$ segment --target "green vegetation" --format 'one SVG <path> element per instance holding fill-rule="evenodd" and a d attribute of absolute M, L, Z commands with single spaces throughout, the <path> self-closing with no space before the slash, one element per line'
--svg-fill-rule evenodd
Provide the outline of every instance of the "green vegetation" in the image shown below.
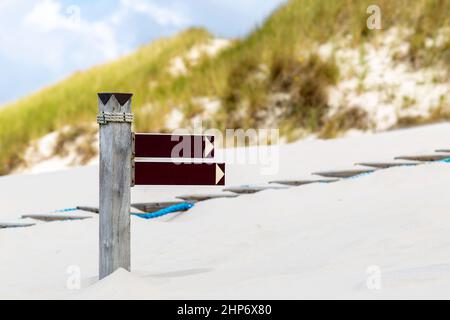
<path fill-rule="evenodd" d="M 319 138 L 334 138 L 338 136 L 345 131 L 350 129 L 367 130 L 371 128 L 369 118 L 367 112 L 361 109 L 357 108 L 350 108 L 338 113 L 326 122 L 322 129 L 319 133 Z"/>
<path fill-rule="evenodd" d="M 229 48 L 212 58 L 204 57 L 184 75 L 173 77 L 168 70 L 173 58 L 181 56 L 197 45 L 206 42 L 213 37 L 203 29 L 190 29 L 174 37 L 157 41 L 118 61 L 75 74 L 62 82 L 23 99 L 0 110 L 0 174 L 7 173 L 20 163 L 23 151 L 30 141 L 65 126 L 92 123 L 97 111 L 96 92 L 135 92 L 133 103 L 136 116 L 135 128 L 139 131 L 166 131 L 165 119 L 174 106 L 180 106 L 187 120 L 203 111 L 192 100 L 197 97 L 211 97 L 221 99 L 222 105 L 215 118 L 209 119 L 208 124 L 223 129 L 227 127 L 264 127 L 273 116 L 282 133 L 294 140 L 293 132 L 300 129 L 312 132 L 321 132 L 325 136 L 333 135 L 335 131 L 361 121 L 365 115 L 353 114 L 355 119 L 349 122 L 340 116 L 327 126 L 323 121 L 323 116 L 328 109 L 326 88 L 339 80 L 339 71 L 334 61 L 323 61 L 315 55 L 310 53 L 312 48 L 335 37 L 351 35 L 355 47 L 368 40 L 373 33 L 366 28 L 367 8 L 374 0 L 292 0 L 275 11 L 262 26 L 258 27 L 245 38 L 234 42 Z M 416 30 L 410 39 L 411 47 L 408 57 L 412 66 L 420 67 L 431 64 L 437 59 L 446 62 L 450 70 L 450 41 L 446 41 L 442 46 L 432 51 L 426 49 L 425 41 L 443 26 L 450 26 L 450 0 L 379 0 L 375 1 L 382 9 L 384 29 L 402 25 Z M 273 96 L 280 93 L 288 94 L 293 98 L 286 102 L 273 100 Z M 272 115 L 274 108 L 282 109 L 282 114 Z"/>

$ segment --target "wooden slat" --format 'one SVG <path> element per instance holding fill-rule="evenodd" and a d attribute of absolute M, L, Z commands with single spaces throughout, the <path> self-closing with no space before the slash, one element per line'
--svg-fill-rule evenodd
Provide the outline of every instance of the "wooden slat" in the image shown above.
<path fill-rule="evenodd" d="M 221 194 L 199 194 L 189 195 L 177 196 L 178 199 L 181 199 L 187 201 L 192 201 L 196 202 L 222 198 L 234 198 L 240 196 L 237 194 L 228 194 L 225 193 Z"/>
<path fill-rule="evenodd" d="M 21 228 L 30 227 L 36 225 L 33 223 L 0 223 L 0 229 L 17 228 Z"/>
<path fill-rule="evenodd" d="M 186 163 L 164 162 L 139 162 L 135 162 L 135 185 L 202 185 L 221 186 L 225 185 L 225 163 L 220 163 L 215 164 L 207 163 Z"/>
<path fill-rule="evenodd" d="M 135 158 L 195 158 L 199 159 L 206 158 L 214 158 L 214 136 L 194 135 L 180 135 L 149 133 L 135 133 Z"/>
<path fill-rule="evenodd" d="M 324 177 L 333 178 L 348 178 L 360 175 L 374 172 L 376 170 L 346 170 L 342 171 L 337 171 L 321 172 L 313 173 L 313 175 L 316 175 Z"/>
<path fill-rule="evenodd" d="M 76 210 L 82 211 L 94 213 L 98 214 L 99 213 L 99 209 L 94 207 L 79 206 L 75 208 L 78 209 Z"/>
<path fill-rule="evenodd" d="M 63 221 L 78 220 L 82 220 L 91 218 L 92 217 L 85 216 L 65 215 L 56 215 L 52 214 L 48 215 L 42 215 L 36 214 L 38 215 L 24 215 L 20 218 L 24 219 L 28 218 L 36 220 L 49 222 L 52 221 Z"/>
<path fill-rule="evenodd" d="M 433 155 L 427 155 L 407 156 L 402 156 L 394 158 L 397 160 L 407 160 L 425 162 L 430 162 L 443 160 L 449 158 L 449 156 L 447 155 L 431 154 Z"/>
<path fill-rule="evenodd" d="M 279 180 L 268 182 L 271 184 L 279 184 L 289 186 L 299 186 L 317 183 L 330 183 L 339 181 L 339 179 L 328 179 L 326 180 Z"/>
<path fill-rule="evenodd" d="M 183 203 L 183 201 L 171 201 L 169 202 L 161 202 L 141 203 L 136 203 L 131 205 L 132 207 L 137 209 L 143 212 L 150 213 L 152 213 L 171 206 Z"/>
<path fill-rule="evenodd" d="M 286 189 L 287 187 L 267 186 L 242 186 L 238 187 L 234 187 L 226 188 L 222 191 L 237 193 L 238 194 L 251 194 L 267 190 L 273 190 Z"/>
<path fill-rule="evenodd" d="M 390 163 L 358 163 L 354 165 L 356 165 L 370 167 L 382 169 L 393 168 L 391 167 L 408 166 L 414 166 L 419 164 L 417 163 L 410 163 L 402 162 L 404 163 L 398 162 L 399 163 L 392 162 Z"/>

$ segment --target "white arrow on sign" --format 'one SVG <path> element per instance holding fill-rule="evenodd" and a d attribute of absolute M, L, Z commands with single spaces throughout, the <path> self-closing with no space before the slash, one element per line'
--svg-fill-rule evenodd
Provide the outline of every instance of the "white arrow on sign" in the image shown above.
<path fill-rule="evenodd" d="M 216 184 L 218 184 L 224 176 L 225 174 L 217 164 L 216 166 Z"/>
<path fill-rule="evenodd" d="M 204 157 L 206 158 L 211 153 L 214 148 L 214 146 L 208 138 L 208 137 L 203 138 L 205 139 L 205 144 Z"/>

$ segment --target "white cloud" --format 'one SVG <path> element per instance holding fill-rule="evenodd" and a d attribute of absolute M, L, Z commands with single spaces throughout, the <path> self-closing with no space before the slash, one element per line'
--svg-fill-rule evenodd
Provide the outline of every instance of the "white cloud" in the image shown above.
<path fill-rule="evenodd" d="M 6 8 L 10 6 L 14 3 L 14 0 L 2 0 L 0 3 L 0 10 Z"/>
<path fill-rule="evenodd" d="M 22 21 L 23 31 L 29 35 L 40 33 L 39 38 L 39 42 L 48 46 L 42 49 L 42 45 L 37 47 L 38 52 L 41 49 L 48 50 L 41 61 L 46 61 L 54 68 L 61 68 L 61 64 L 68 60 L 73 59 L 77 62 L 82 63 L 79 59 L 88 60 L 77 55 L 77 50 L 85 53 L 95 54 L 97 58 L 100 57 L 99 61 L 108 60 L 115 58 L 121 53 L 113 28 L 105 21 L 90 22 L 82 19 L 81 13 L 81 9 L 75 5 L 64 7 L 57 0 L 40 0 L 33 8 L 30 12 L 23 17 Z"/>
<path fill-rule="evenodd" d="M 178 12 L 167 7 L 158 6 L 155 3 L 141 0 L 121 0 L 121 3 L 124 7 L 147 15 L 153 19 L 159 24 L 163 26 L 175 26 L 177 27 L 184 26 L 190 23 L 190 19 L 184 15 Z"/>
<path fill-rule="evenodd" d="M 39 32 L 39 42 L 47 43 L 53 50 L 42 59 L 56 68 L 60 68 L 65 56 L 70 55 L 76 56 L 76 52 L 63 52 L 73 50 L 74 44 L 78 44 L 75 49 L 80 52 L 96 54 L 98 61 L 111 60 L 132 49 L 127 47 L 127 43 L 119 43 L 118 34 L 127 22 L 133 20 L 136 14 L 143 14 L 151 18 L 151 20 L 163 27 L 181 27 L 189 23 L 189 19 L 182 14 L 167 7 L 160 6 L 148 1 L 138 0 L 121 0 L 113 12 L 101 20 L 91 22 L 84 19 L 80 7 L 73 5 L 65 7 L 57 0 L 41 0 L 22 18 L 22 25 L 28 34 Z"/>
<path fill-rule="evenodd" d="M 78 16 L 75 20 L 72 15 L 63 15 L 61 12 L 61 4 L 53 0 L 44 0 L 35 5 L 33 9 L 24 17 L 23 22 L 24 24 L 29 26 L 36 27 L 41 31 L 50 31 L 58 29 L 76 30 L 79 26 L 80 12 L 78 12 Z M 73 10 L 75 7 L 72 7 Z"/>

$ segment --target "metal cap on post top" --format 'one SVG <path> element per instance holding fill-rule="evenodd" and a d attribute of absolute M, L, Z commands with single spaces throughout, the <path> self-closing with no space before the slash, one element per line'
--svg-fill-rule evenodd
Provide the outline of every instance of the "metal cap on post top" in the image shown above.
<path fill-rule="evenodd" d="M 98 93 L 99 103 L 99 113 L 97 117 L 97 121 L 99 125 L 105 125 L 111 122 L 124 122 L 133 123 L 134 117 L 131 111 L 131 101 L 133 94 L 127 93 Z M 125 106 L 129 103 L 130 105 L 129 107 Z M 112 97 L 114 97 L 112 101 L 111 100 Z"/>
<path fill-rule="evenodd" d="M 114 96 L 121 106 L 123 106 L 132 98 L 133 94 L 129 93 L 98 93 L 98 96 L 104 106 L 105 105 L 107 104 L 112 96 Z"/>

